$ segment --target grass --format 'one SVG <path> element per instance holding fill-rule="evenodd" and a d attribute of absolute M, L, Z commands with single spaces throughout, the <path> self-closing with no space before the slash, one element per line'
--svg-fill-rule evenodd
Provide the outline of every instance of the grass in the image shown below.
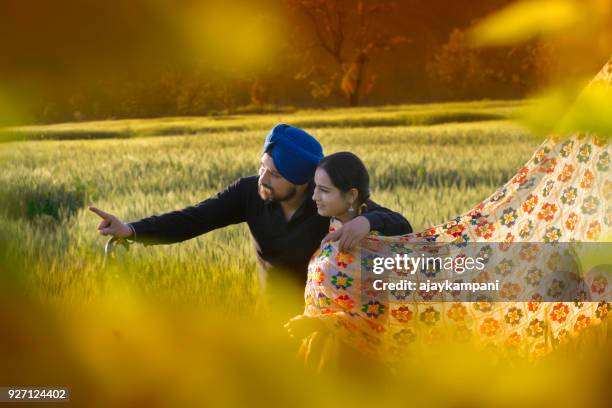
<path fill-rule="evenodd" d="M 88 406 L 240 406 L 272 400 L 294 406 L 400 404 L 409 399 L 419 406 L 539 405 L 590 406 L 602 403 L 610 347 L 601 347 L 605 328 L 567 349 L 569 359 L 559 354 L 536 365 L 496 360 L 479 352 L 438 348 L 400 368 L 391 376 L 365 364 L 349 371 L 330 371 L 314 377 L 294 357 L 295 348 L 281 327 L 286 318 L 282 312 L 260 315 L 255 257 L 246 224 L 224 228 L 174 246 L 135 246 L 103 268 L 102 249 L 105 239 L 97 234 L 98 218 L 85 208 L 88 202 L 127 221 L 193 204 L 205 199 L 239 177 L 255 173 L 266 131 L 280 120 L 307 127 L 322 143 L 327 154 L 348 149 L 361 157 L 371 173 L 372 199 L 405 215 L 417 230 L 446 221 L 468 210 L 509 179 L 530 156 L 541 141 L 507 119 L 520 104 L 516 102 L 477 102 L 461 104 L 401 106 L 302 112 L 281 116 L 274 115 L 110 121 L 26 127 L 15 130 L 25 139 L 81 139 L 86 135 L 98 140 L 42 140 L 16 141 L 0 145 L 0 319 L 4 323 L 0 357 L 7 370 L 0 370 L 0 384 L 58 384 L 72 387 L 74 404 Z M 582 360 L 574 357 L 576 350 L 589 351 Z"/>
<path fill-rule="evenodd" d="M 304 110 L 295 112 L 254 115 L 244 115 L 196 117 L 173 117 L 169 118 L 112 120 L 57 124 L 40 126 L 25 126 L 3 129 L 4 139 L 13 140 L 38 140 L 55 139 L 60 140 L 81 139 L 127 138 L 147 136 L 189 135 L 254 130 L 265 130 L 280 122 L 286 122 L 303 128 L 348 127 L 364 127 L 383 126 L 388 127 L 426 125 L 462 122 L 477 122 L 512 118 L 518 109 L 530 103 L 522 101 L 480 101 L 476 102 L 429 104 L 425 105 L 399 105 L 371 108 L 334 109 L 324 110 Z"/>
<path fill-rule="evenodd" d="M 148 133 L 162 133 L 168 124 L 192 122 L 237 121 L 255 127 L 266 125 L 262 130 L 214 131 L 188 136 L 146 137 L 92 140 L 30 141 L 4 144 L 0 150 L 0 196 L 5 204 L 0 211 L 0 219 L 11 239 L 8 246 L 28 260 L 26 278 L 29 288 L 43 296 L 61 299 L 68 296 L 88 296 L 103 292 L 107 276 L 100 272 L 101 250 L 105 239 L 96 233 L 97 217 L 85 209 L 88 201 L 126 221 L 179 208 L 202 201 L 241 176 L 255 174 L 266 130 L 276 119 L 255 116 L 250 118 L 194 119 L 171 118 L 147 120 L 55 125 L 41 128 L 43 132 L 57 132 L 62 129 L 91 127 L 104 132 L 126 126 Z M 510 121 L 488 120 L 420 126 L 332 126 L 308 128 L 324 145 L 326 154 L 347 149 L 360 156 L 371 173 L 373 200 L 404 214 L 417 230 L 445 221 L 465 211 L 501 186 L 531 155 L 539 141 Z M 210 299 L 238 308 L 252 304 L 256 291 L 256 265 L 246 224 L 215 231 L 179 245 L 146 247 L 133 246 L 128 261 L 135 267 L 126 272 L 135 285 L 147 292 L 163 292 L 179 298 Z M 442 108 L 473 113 L 512 109 L 517 103 L 486 102 L 448 105 L 387 107 L 380 109 L 337 110 L 296 113 L 296 117 L 328 123 L 379 116 L 432 112 L 432 117 L 440 114 Z"/>

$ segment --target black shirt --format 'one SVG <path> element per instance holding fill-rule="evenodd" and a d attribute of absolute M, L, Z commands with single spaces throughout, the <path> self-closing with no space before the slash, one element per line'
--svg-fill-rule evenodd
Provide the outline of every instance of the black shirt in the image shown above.
<path fill-rule="evenodd" d="M 239 179 L 215 196 L 183 209 L 149 217 L 130 223 L 136 233 L 134 240 L 146 245 L 175 243 L 190 239 L 215 229 L 243 222 L 247 222 L 254 241 L 259 263 L 264 270 L 276 269 L 286 271 L 302 283 L 306 282 L 307 266 L 311 257 L 327 233 L 330 221 L 328 217 L 320 216 L 312 197 L 314 183 L 310 183 L 305 199 L 288 222 L 279 203 L 263 201 L 258 192 L 258 176 L 252 176 Z M 367 212 L 363 215 L 369 220 L 371 229 L 376 230 L 385 235 L 400 235 L 412 232 L 412 228 L 407 220 L 401 215 L 368 200 L 367 205 Z"/>

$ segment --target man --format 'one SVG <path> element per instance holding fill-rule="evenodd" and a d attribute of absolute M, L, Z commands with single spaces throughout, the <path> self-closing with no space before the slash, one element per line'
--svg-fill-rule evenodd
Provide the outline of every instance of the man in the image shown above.
<path fill-rule="evenodd" d="M 289 276 L 303 287 L 306 280 L 308 262 L 323 240 L 338 241 L 341 250 L 348 251 L 368 235 L 370 230 L 375 229 L 386 235 L 398 235 L 413 232 L 409 222 L 402 216 L 370 201 L 365 215 L 356 217 L 334 233 L 327 235 L 329 219 L 319 215 L 312 197 L 314 186 L 313 179 L 317 164 L 323 157 L 322 147 L 316 139 L 303 130 L 286 124 L 277 124 L 265 139 L 258 176 L 240 178 L 224 190 L 197 205 L 128 223 L 124 223 L 116 217 L 94 207 L 89 208 L 103 219 L 98 228 L 100 234 L 129 239 L 146 245 L 175 243 L 190 239 L 215 229 L 246 221 L 253 238 L 259 263 L 265 276 L 263 285 L 276 277 Z"/>

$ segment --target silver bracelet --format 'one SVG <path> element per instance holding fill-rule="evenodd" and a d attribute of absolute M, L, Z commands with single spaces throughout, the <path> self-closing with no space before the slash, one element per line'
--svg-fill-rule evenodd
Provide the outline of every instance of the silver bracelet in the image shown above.
<path fill-rule="evenodd" d="M 126 241 L 131 244 L 135 242 L 136 236 L 136 232 L 134 228 L 131 224 L 131 223 L 126 224 L 129 226 L 132 231 L 133 235 L 132 235 L 131 239 L 126 238 Z"/>

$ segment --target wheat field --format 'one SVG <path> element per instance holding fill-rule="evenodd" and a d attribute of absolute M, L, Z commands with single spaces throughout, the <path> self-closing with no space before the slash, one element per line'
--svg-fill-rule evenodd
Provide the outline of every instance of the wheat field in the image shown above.
<path fill-rule="evenodd" d="M 41 295 L 57 298 L 90 296 L 103 291 L 106 280 L 111 279 L 101 268 L 101 254 L 105 239 L 96 233 L 97 217 L 85 209 L 88 201 L 128 222 L 201 202 L 239 177 L 255 174 L 265 134 L 278 121 L 301 124 L 310 121 L 312 128 L 304 127 L 322 142 L 326 154 L 344 150 L 352 151 L 362 158 L 370 172 L 373 200 L 402 213 L 417 230 L 445 221 L 467 210 L 501 186 L 530 156 L 540 142 L 525 130 L 507 119 L 485 117 L 492 112 L 510 115 L 517 102 L 387 107 L 389 108 L 304 112 L 277 117 L 273 115 L 216 119 L 200 118 L 199 129 L 216 120 L 225 123 L 234 120 L 247 130 L 217 130 L 185 135 L 167 135 L 167 123 L 181 124 L 188 134 L 197 120 L 192 118 L 129 121 L 125 126 L 159 136 L 100 139 L 19 141 L 2 145 L 0 153 L 0 192 L 5 205 L 0 215 L 11 253 L 26 261 L 24 282 L 29 289 Z M 166 246 L 133 246 L 124 264 L 131 267 L 124 275 L 145 292 L 164 293 L 181 298 L 208 299 L 214 298 L 239 308 L 252 303 L 257 284 L 255 258 L 246 224 L 215 231 L 183 243 Z M 122 131 L 117 121 L 36 127 L 36 132 L 46 132 L 58 138 L 89 129 Z M 422 117 L 449 119 L 450 123 L 422 125 L 392 124 L 387 126 L 371 125 L 363 118 L 407 117 L 415 112 Z"/>
<path fill-rule="evenodd" d="M 246 225 L 229 226 L 179 244 L 146 247 L 136 243 L 126 252 L 118 248 L 116 258 L 103 265 L 103 248 L 106 238 L 97 234 L 98 217 L 86 209 L 89 202 L 127 222 L 201 202 L 239 177 L 255 174 L 267 130 L 279 121 L 302 126 L 322 142 L 326 154 L 348 149 L 361 157 L 371 174 L 372 199 L 403 214 L 417 231 L 462 214 L 501 186 L 528 159 L 542 141 L 511 120 L 520 102 L 475 102 L 462 104 L 414 105 L 216 118 L 170 118 L 64 124 L 10 129 L 12 141 L 0 145 L 0 318 L 2 333 L 0 340 L 0 384 L 69 386 L 76 406 L 235 406 L 256 405 L 303 406 L 404 404 L 410 400 L 417 406 L 483 406 L 487 405 L 590 406 L 602 402 L 610 351 L 599 332 L 536 365 L 523 361 L 506 362 L 473 350 L 436 349 L 389 374 L 375 366 L 359 365 L 348 371 L 326 370 L 315 376 L 295 358 L 296 347 L 282 328 L 285 316 L 257 313 L 258 285 L 255 255 Z"/>

